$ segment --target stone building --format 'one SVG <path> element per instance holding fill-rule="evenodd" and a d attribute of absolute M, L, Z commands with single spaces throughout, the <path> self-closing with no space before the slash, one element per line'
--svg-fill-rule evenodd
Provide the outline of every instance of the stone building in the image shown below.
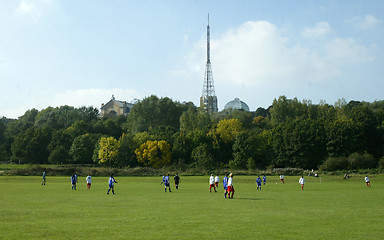
<path fill-rule="evenodd" d="M 120 115 L 128 115 L 133 105 L 132 103 L 128 103 L 125 101 L 120 101 L 115 99 L 114 95 L 112 95 L 112 97 L 110 101 L 105 104 L 102 104 L 101 107 L 100 117 L 112 117 Z"/>

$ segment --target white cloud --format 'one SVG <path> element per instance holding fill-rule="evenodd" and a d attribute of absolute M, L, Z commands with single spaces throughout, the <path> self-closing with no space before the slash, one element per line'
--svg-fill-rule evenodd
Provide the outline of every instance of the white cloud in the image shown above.
<path fill-rule="evenodd" d="M 212 48 L 215 62 L 216 76 L 222 81 L 230 82 L 240 84 L 243 86 L 257 86 L 273 84 L 292 84 L 303 80 L 308 81 L 317 81 L 336 74 L 332 67 L 313 50 L 299 45 L 293 45 L 287 37 L 283 36 L 279 28 L 267 21 L 246 22 L 237 29 L 229 31 L 220 38 L 213 41 Z"/>
<path fill-rule="evenodd" d="M 142 97 L 136 90 L 132 89 L 123 89 L 117 88 L 115 89 L 84 89 L 70 90 L 49 95 L 49 92 L 45 93 L 41 92 L 39 99 L 32 96 L 27 100 L 22 103 L 19 107 L 8 108 L 4 105 L 1 111 L 0 117 L 4 116 L 8 118 L 17 118 L 21 116 L 28 110 L 34 108 L 38 110 L 44 109 L 50 106 L 53 107 L 59 107 L 65 105 L 76 107 L 80 107 L 84 106 L 88 107 L 91 106 L 100 109 L 102 103 L 107 103 L 111 98 L 113 94 L 116 100 L 131 102 L 138 98 Z"/>
<path fill-rule="evenodd" d="M 18 7 L 17 6 L 17 11 L 23 14 L 28 14 L 34 11 L 36 11 L 36 6 L 34 4 L 30 3 L 26 3 L 25 1 L 21 1 Z"/>
<path fill-rule="evenodd" d="M 18 13 L 24 15 L 30 16 L 35 19 L 36 19 L 41 15 L 41 11 L 40 10 L 35 4 L 26 2 L 25 1 L 21 1 L 19 5 L 17 6 L 16 11 Z"/>
<path fill-rule="evenodd" d="M 302 32 L 302 36 L 306 38 L 317 38 L 325 36 L 330 33 L 331 29 L 330 24 L 329 26 L 328 22 L 318 22 L 315 27 L 309 27 L 305 28 Z"/>
<path fill-rule="evenodd" d="M 346 63 L 356 63 L 369 62 L 374 60 L 374 56 L 373 51 L 375 47 L 373 46 L 370 48 L 364 46 L 358 43 L 352 38 L 345 38 L 347 39 L 339 38 L 335 38 L 327 43 L 325 48 L 328 56 L 327 56 L 329 60 L 339 64 Z"/>
<path fill-rule="evenodd" d="M 22 0 L 17 6 L 15 9 L 15 12 L 20 15 L 32 18 L 35 22 L 38 21 L 41 16 L 42 16 L 49 6 L 52 6 L 52 1 L 50 0 L 40 0 L 32 1 Z"/>
<path fill-rule="evenodd" d="M 115 89 L 87 89 L 69 90 L 65 92 L 55 94 L 52 99 L 50 104 L 55 107 L 58 106 L 67 105 L 76 107 L 87 106 L 92 106 L 96 108 L 100 108 L 101 104 L 108 102 L 114 94 L 115 99 L 123 101 L 132 102 L 134 99 L 140 97 L 136 90 L 132 89 L 123 89 L 117 88 Z"/>
<path fill-rule="evenodd" d="M 369 14 L 364 17 L 356 17 L 352 19 L 346 21 L 352 24 L 357 28 L 366 30 L 368 29 L 372 29 L 377 26 L 380 22 L 381 21 L 374 16 Z"/>
<path fill-rule="evenodd" d="M 306 28 L 305 36 L 324 36 L 314 48 L 305 38 L 296 40 L 295 44 L 285 35 L 285 31 L 266 21 L 249 21 L 234 29 L 229 30 L 221 36 L 211 39 L 211 56 L 214 81 L 230 86 L 246 89 L 250 87 L 266 87 L 277 86 L 282 89 L 289 87 L 294 88 L 299 85 L 330 81 L 341 75 L 344 68 L 353 67 L 353 64 L 371 61 L 374 59 L 374 47 L 366 47 L 352 38 L 337 38 L 331 39 L 325 35 L 332 30 L 327 22 L 319 23 L 313 28 Z M 178 72 L 179 76 L 184 75 L 188 78 L 203 79 L 205 58 L 205 37 L 197 43 L 195 49 L 187 57 L 185 68 Z"/>

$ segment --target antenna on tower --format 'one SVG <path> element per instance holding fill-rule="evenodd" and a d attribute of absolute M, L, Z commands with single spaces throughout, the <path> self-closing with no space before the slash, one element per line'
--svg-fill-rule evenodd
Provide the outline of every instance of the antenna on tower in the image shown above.
<path fill-rule="evenodd" d="M 214 86 L 213 81 L 211 64 L 210 57 L 210 35 L 209 16 L 209 12 L 208 15 L 207 36 L 207 58 L 205 74 L 202 97 L 200 99 L 200 106 L 206 110 L 210 115 L 214 112 L 218 112 L 217 102 L 217 98 L 215 94 Z"/>

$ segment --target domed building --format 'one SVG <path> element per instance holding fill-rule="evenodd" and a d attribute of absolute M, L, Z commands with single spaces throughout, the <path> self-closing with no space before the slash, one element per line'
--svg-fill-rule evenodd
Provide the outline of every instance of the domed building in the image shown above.
<path fill-rule="evenodd" d="M 225 105 L 224 110 L 225 111 L 242 110 L 250 112 L 249 106 L 244 102 L 239 99 L 240 98 L 235 98 L 234 100 L 230 101 Z"/>

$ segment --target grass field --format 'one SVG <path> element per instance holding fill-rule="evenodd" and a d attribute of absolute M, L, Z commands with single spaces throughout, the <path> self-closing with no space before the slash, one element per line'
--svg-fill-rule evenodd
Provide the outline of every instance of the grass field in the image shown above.
<path fill-rule="evenodd" d="M 79 177 L 78 191 L 71 191 L 70 177 L 47 177 L 47 185 L 41 186 L 41 177 L 24 177 L 4 176 L 0 177 L 0 238 L 5 239 L 280 239 L 384 239 L 384 175 L 370 176 L 372 188 L 366 187 L 362 176 L 343 181 L 341 177 L 329 176 L 320 178 L 306 177 L 305 191 L 301 191 L 298 182 L 299 177 L 287 176 L 285 185 L 278 183 L 278 176 L 268 176 L 267 183 L 261 191 L 256 191 L 255 176 L 234 176 L 235 199 L 223 199 L 222 185 L 217 193 L 209 193 L 208 177 L 181 177 L 180 189 L 176 191 L 172 185 L 172 193 L 165 193 L 159 177 L 116 177 L 115 195 L 106 195 L 107 185 L 107 177 L 94 178 L 90 192 L 86 189 L 85 176 Z"/>

